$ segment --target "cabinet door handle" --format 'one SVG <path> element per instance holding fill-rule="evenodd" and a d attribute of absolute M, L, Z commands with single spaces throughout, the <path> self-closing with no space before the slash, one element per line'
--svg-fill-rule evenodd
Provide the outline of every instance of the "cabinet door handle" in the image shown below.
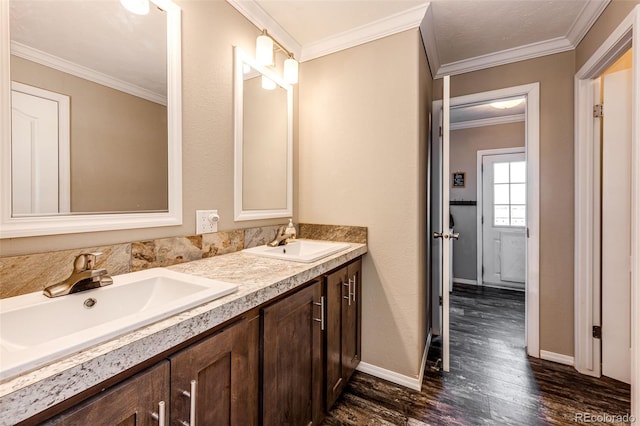
<path fill-rule="evenodd" d="M 357 285 L 357 281 L 356 279 L 357 277 L 354 273 L 353 280 L 353 290 L 352 294 L 353 298 L 353 302 L 356 303 L 356 295 Z"/>
<path fill-rule="evenodd" d="M 314 318 L 314 321 L 320 322 L 321 324 L 321 330 L 324 331 L 325 329 L 325 323 L 324 304 L 324 296 L 321 296 L 321 301 L 320 303 L 314 302 L 314 305 L 319 306 L 321 310 L 321 317 L 320 319 Z"/>
<path fill-rule="evenodd" d="M 165 426 L 165 417 L 166 413 L 165 408 L 165 402 L 161 400 L 158 404 L 158 413 L 153 412 L 151 415 L 152 418 L 158 421 L 158 425 L 161 426 Z"/>
<path fill-rule="evenodd" d="M 181 394 L 189 398 L 190 398 L 190 407 L 189 422 L 182 421 L 178 422 L 184 426 L 195 426 L 196 424 L 195 413 L 196 415 L 196 398 L 197 380 L 191 380 L 190 385 L 190 391 L 182 390 Z"/>
<path fill-rule="evenodd" d="M 347 296 L 343 296 L 343 299 L 346 299 L 348 302 L 348 306 L 351 306 L 351 301 L 352 291 L 351 289 L 352 281 L 349 277 L 348 282 L 349 283 L 343 283 L 343 285 L 348 287 L 348 294 Z"/>

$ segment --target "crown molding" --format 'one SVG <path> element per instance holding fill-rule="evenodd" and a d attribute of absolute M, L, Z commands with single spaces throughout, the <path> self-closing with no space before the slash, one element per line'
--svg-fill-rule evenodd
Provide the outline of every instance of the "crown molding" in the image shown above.
<path fill-rule="evenodd" d="M 410 29 L 418 27 L 422 21 L 428 7 L 428 3 L 423 4 L 390 16 L 323 39 L 313 43 L 303 46 L 301 58 L 301 62 L 307 61 L 388 36 Z"/>
<path fill-rule="evenodd" d="M 11 46 L 10 50 L 11 54 L 22 58 L 57 70 L 84 79 L 145 99 L 158 104 L 167 105 L 167 96 L 149 90 L 113 77 L 95 70 L 61 58 L 31 47 L 11 40 Z"/>
<path fill-rule="evenodd" d="M 444 64 L 439 68 L 434 78 L 440 78 L 446 75 L 456 75 L 520 61 L 562 52 L 574 49 L 574 46 L 564 37 L 559 37 L 553 39 L 512 48 L 501 51 L 467 59 Z"/>
<path fill-rule="evenodd" d="M 292 53 L 296 58 L 300 59 L 302 52 L 302 48 L 298 41 L 296 40 L 254 0 L 225 0 L 253 24 L 261 30 L 266 28 L 270 35 L 274 38 Z"/>
<path fill-rule="evenodd" d="M 434 78 L 440 78 L 446 75 L 456 75 L 525 60 L 563 52 L 575 49 L 578 44 L 586 34 L 607 6 L 611 0 L 589 0 L 578 15 L 565 36 L 516 47 L 493 53 L 444 64 L 438 67 L 434 66 L 437 71 Z M 433 48 L 434 52 L 427 51 L 430 64 L 439 63 L 436 49 Z M 423 37 L 433 38 L 433 34 L 426 33 Z"/>
<path fill-rule="evenodd" d="M 438 71 L 441 66 L 437 50 L 435 29 L 433 22 L 433 11 L 430 3 L 429 3 L 423 19 L 420 25 L 420 31 L 427 56 L 432 75 L 433 75 Z"/>
<path fill-rule="evenodd" d="M 450 123 L 450 130 L 456 130 L 489 126 L 521 122 L 525 122 L 525 114 L 515 114 L 513 115 L 505 116 L 482 119 L 465 121 L 453 123 L 454 122 Z"/>
<path fill-rule="evenodd" d="M 612 0 L 599 0 L 597 1 L 586 1 L 582 10 L 565 36 L 572 44 L 575 48 L 579 44 L 600 15 Z"/>

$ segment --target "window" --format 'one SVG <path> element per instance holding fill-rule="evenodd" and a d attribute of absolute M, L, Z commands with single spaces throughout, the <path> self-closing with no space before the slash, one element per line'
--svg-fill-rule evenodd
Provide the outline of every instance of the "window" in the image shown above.
<path fill-rule="evenodd" d="M 493 177 L 494 193 L 493 207 L 494 209 L 494 226 L 499 227 L 526 227 L 526 161 L 510 162 L 494 163 Z"/>

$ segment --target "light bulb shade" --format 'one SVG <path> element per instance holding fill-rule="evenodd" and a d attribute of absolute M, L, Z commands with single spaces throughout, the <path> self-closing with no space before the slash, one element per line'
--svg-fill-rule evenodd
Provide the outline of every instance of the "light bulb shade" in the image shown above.
<path fill-rule="evenodd" d="M 294 84 L 298 83 L 298 63 L 294 58 L 289 58 L 284 61 L 284 65 L 283 76 L 285 81 L 289 84 Z"/>
<path fill-rule="evenodd" d="M 267 77 L 263 75 L 262 78 L 262 88 L 268 90 L 273 90 L 276 88 L 276 84 L 274 81 Z"/>
<path fill-rule="evenodd" d="M 139 15 L 147 15 L 149 12 L 149 0 L 119 0 L 124 8 L 133 13 Z"/>
<path fill-rule="evenodd" d="M 273 65 L 273 40 L 268 36 L 263 34 L 259 36 L 256 41 L 256 61 L 261 65 L 268 66 Z"/>

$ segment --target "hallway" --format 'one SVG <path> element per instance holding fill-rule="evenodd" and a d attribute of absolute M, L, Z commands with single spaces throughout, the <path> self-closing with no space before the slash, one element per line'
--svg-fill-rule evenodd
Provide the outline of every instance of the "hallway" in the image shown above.
<path fill-rule="evenodd" d="M 456 284 L 451 295 L 451 372 L 447 374 L 429 370 L 439 356 L 437 341 L 431 348 L 421 392 L 413 391 L 356 371 L 352 381 L 329 414 L 323 425 L 554 425 L 587 424 L 579 420 L 590 420 L 589 424 L 628 424 L 611 417 L 600 423 L 594 416 L 623 416 L 630 411 L 630 386 L 605 377 L 598 379 L 578 374 L 573 367 L 527 357 L 524 348 L 524 293 L 486 288 L 482 289 Z"/>

